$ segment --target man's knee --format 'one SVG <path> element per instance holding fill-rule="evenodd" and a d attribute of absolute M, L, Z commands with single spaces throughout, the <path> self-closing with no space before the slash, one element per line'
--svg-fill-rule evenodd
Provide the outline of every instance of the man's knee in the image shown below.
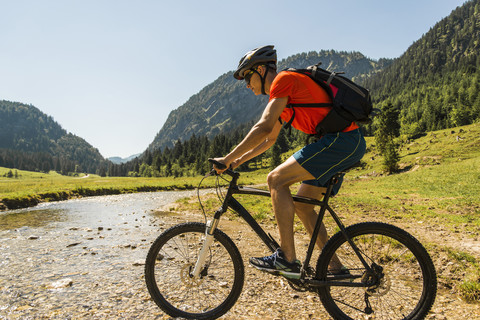
<path fill-rule="evenodd" d="M 279 187 L 281 185 L 280 180 L 281 176 L 279 171 L 278 170 L 274 170 L 270 172 L 267 177 L 267 183 L 270 189 Z"/>

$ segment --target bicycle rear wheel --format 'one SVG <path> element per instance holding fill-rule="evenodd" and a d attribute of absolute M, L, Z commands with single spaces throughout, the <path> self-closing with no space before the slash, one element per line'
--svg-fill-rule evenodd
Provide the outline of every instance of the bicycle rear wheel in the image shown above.
<path fill-rule="evenodd" d="M 170 316 L 191 319 L 215 319 L 227 312 L 234 304 L 242 291 L 244 279 L 244 268 L 241 256 L 236 246 L 228 236 L 217 228 L 214 234 L 214 241 L 210 247 L 209 253 L 199 278 L 190 277 L 203 244 L 206 227 L 204 223 L 185 223 L 174 226 L 162 233 L 153 243 L 146 258 L 145 273 L 145 279 L 150 295 L 159 307 Z"/>
<path fill-rule="evenodd" d="M 322 303 L 331 316 L 337 319 L 367 319 L 369 314 L 376 319 L 423 319 L 431 308 L 435 299 L 437 287 L 437 282 L 435 269 L 431 259 L 424 247 L 412 236 L 405 231 L 389 224 L 370 222 L 366 222 L 350 226 L 346 229 L 347 233 L 359 249 L 361 254 L 367 263 L 375 272 L 369 274 L 341 232 L 336 234 L 327 242 L 317 263 L 317 278 L 324 280 L 337 280 L 352 283 L 365 283 L 368 287 L 358 287 L 336 286 L 323 287 L 318 290 Z M 335 253 L 349 273 L 344 270 L 329 270 L 329 264 Z"/>

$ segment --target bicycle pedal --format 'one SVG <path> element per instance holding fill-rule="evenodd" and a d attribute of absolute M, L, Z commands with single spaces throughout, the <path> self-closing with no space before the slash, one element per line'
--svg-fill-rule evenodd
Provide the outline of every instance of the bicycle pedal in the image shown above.
<path fill-rule="evenodd" d="M 315 276 L 316 272 L 314 268 L 310 266 L 309 265 L 306 269 L 305 267 L 305 272 L 306 276 L 313 277 Z"/>
<path fill-rule="evenodd" d="M 308 290 L 304 285 L 304 284 L 299 281 L 301 280 L 295 280 L 284 278 L 287 279 L 289 286 L 296 291 L 301 292 L 305 292 Z"/>

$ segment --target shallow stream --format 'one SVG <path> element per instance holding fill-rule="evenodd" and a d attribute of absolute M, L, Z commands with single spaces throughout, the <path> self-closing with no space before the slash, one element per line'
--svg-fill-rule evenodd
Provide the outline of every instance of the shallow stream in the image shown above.
<path fill-rule="evenodd" d="M 148 293 L 143 282 L 143 263 L 150 245 L 157 235 L 182 217 L 159 209 L 180 198 L 193 195 L 194 191 L 143 193 L 85 198 L 55 203 L 45 203 L 33 208 L 0 212 L 0 319 L 25 319 L 52 318 L 65 319 L 92 318 L 105 319 L 115 315 L 124 318 L 151 318 L 155 314 L 161 314 L 158 308 L 150 301 L 143 303 L 148 300 Z"/>

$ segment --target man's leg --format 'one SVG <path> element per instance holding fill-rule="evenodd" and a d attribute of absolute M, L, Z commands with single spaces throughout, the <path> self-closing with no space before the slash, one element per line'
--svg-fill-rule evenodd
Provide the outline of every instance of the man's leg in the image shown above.
<path fill-rule="evenodd" d="M 311 236 L 313 232 L 318 216 L 314 209 L 314 205 L 299 202 L 295 202 L 295 210 L 297 215 L 300 219 Z M 302 196 L 319 200 L 323 198 L 324 193 L 326 192 L 326 188 L 322 187 L 318 187 L 311 185 L 306 184 L 302 183 L 297 193 L 298 196 Z M 316 243 L 320 250 L 322 249 L 328 239 L 327 231 L 323 222 L 322 221 Z M 341 269 L 342 265 L 337 256 L 334 255 L 329 265 L 330 269 Z"/>
<path fill-rule="evenodd" d="M 293 229 L 293 222 L 295 207 L 289 188 L 292 183 L 308 180 L 315 180 L 320 185 L 326 184 L 331 176 L 336 172 L 346 168 L 360 159 L 365 151 L 365 142 L 361 133 L 358 129 L 351 132 L 331 134 L 326 135 L 316 142 L 308 145 L 298 151 L 284 163 L 272 171 L 268 177 L 268 183 L 272 197 L 272 202 L 279 229 L 281 248 L 283 252 L 259 259 L 263 262 L 268 260 L 268 265 L 277 265 L 276 260 L 277 256 L 281 256 L 282 261 L 287 264 L 297 263 L 294 244 Z M 306 226 L 313 230 L 314 218 L 310 209 L 306 219 Z M 326 240 L 326 231 L 323 239 Z M 337 264 L 341 263 L 337 259 Z"/>
<path fill-rule="evenodd" d="M 292 156 L 282 164 L 273 170 L 268 176 L 267 180 L 271 195 L 273 208 L 276 218 L 280 236 L 280 244 L 286 260 L 290 262 L 296 260 L 293 231 L 293 222 L 295 211 L 295 207 L 289 187 L 294 183 L 315 178 L 301 166 L 298 163 Z"/>

